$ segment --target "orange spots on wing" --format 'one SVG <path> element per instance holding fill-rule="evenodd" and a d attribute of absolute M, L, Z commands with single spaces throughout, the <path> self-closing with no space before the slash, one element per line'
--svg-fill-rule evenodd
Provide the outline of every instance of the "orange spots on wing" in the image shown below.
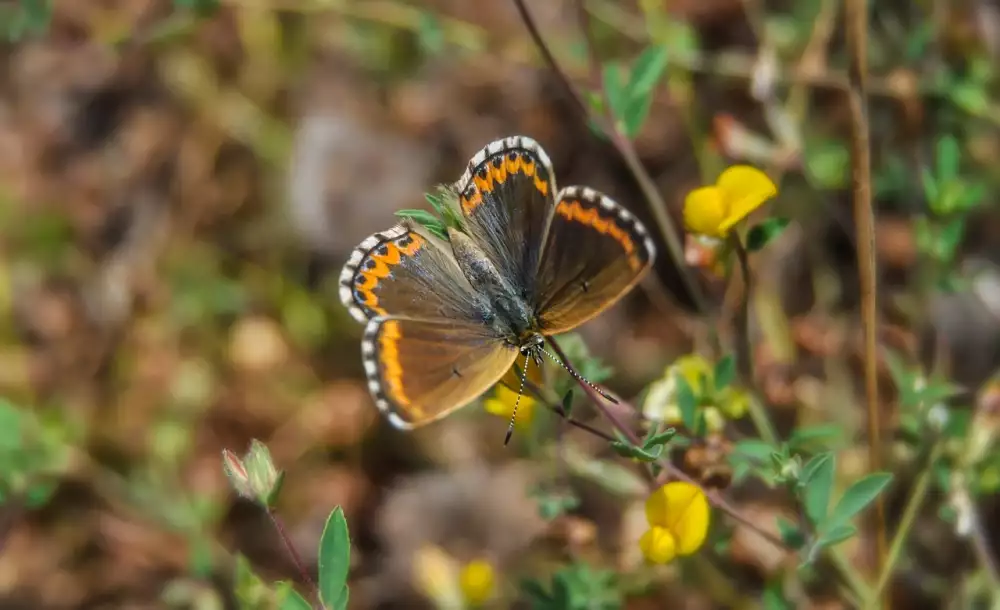
<path fill-rule="evenodd" d="M 521 155 L 515 155 L 512 160 L 509 155 L 505 155 L 504 160 L 504 164 L 507 174 L 513 175 L 522 171 Z"/>
<path fill-rule="evenodd" d="M 486 193 L 490 193 L 494 189 L 493 176 L 491 172 L 484 172 L 485 177 L 482 177 L 477 173 L 474 178 L 474 182 L 479 191 Z"/>
<path fill-rule="evenodd" d="M 383 242 L 370 251 L 363 261 L 355 278 L 355 298 L 360 304 L 369 308 L 377 315 L 386 315 L 386 311 L 378 306 L 379 300 L 376 291 L 381 280 L 391 276 L 392 268 L 398 265 L 406 259 L 415 255 L 425 243 L 424 237 L 412 232 L 390 241 Z"/>
<path fill-rule="evenodd" d="M 464 195 L 460 196 L 460 201 L 463 212 L 468 217 L 483 201 L 480 191 L 473 189 L 472 197 L 467 197 Z"/>
<path fill-rule="evenodd" d="M 627 257 L 628 265 L 637 272 L 643 265 L 636 254 L 636 248 L 629 233 L 618 225 L 613 219 L 602 218 L 597 208 L 586 208 L 578 201 L 561 201 L 556 209 L 556 213 L 572 222 L 577 222 L 593 228 L 599 233 L 613 238 L 623 249 Z"/>
<path fill-rule="evenodd" d="M 493 180 L 496 185 L 504 183 L 508 176 L 505 163 L 503 161 L 501 157 L 499 167 L 490 162 L 490 172 Z"/>
<path fill-rule="evenodd" d="M 472 181 L 475 186 L 468 195 L 462 193 L 458 198 L 464 215 L 468 216 L 484 202 L 483 194 L 489 194 L 516 175 L 522 175 L 532 179 L 533 186 L 544 196 L 548 196 L 550 191 L 549 177 L 538 174 L 538 164 L 531 158 L 521 154 L 513 154 L 513 160 L 510 152 L 486 160 L 476 168 Z"/>
<path fill-rule="evenodd" d="M 547 196 L 549 191 L 549 182 L 541 177 L 536 175 L 534 179 L 534 184 L 537 190 L 542 193 L 543 196 Z"/>

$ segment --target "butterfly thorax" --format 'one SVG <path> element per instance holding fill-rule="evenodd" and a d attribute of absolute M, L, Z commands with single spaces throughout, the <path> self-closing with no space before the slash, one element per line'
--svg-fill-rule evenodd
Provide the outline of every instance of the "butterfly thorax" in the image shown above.
<path fill-rule="evenodd" d="M 533 337 L 537 335 L 535 318 L 525 298 L 520 294 L 506 281 L 483 251 L 477 246 L 469 236 L 453 228 L 448 228 L 448 234 L 455 257 L 463 273 L 477 293 L 482 296 L 482 313 L 483 321 L 514 346 L 521 347 L 534 341 Z"/>

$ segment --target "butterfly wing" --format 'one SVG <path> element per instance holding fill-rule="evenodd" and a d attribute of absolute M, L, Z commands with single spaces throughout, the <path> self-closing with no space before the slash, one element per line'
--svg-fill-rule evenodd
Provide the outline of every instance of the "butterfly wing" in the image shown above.
<path fill-rule="evenodd" d="M 458 195 L 458 211 L 463 221 L 463 227 L 510 284 L 520 287 L 526 296 L 534 293 L 535 281 L 542 248 L 555 205 L 555 179 L 549 158 L 541 147 L 531 137 L 515 136 L 492 142 L 473 156 L 466 171 L 452 187 Z"/>
<path fill-rule="evenodd" d="M 480 299 L 461 271 L 448 244 L 432 235 L 423 228 L 408 221 L 366 238 L 354 251 L 341 272 L 339 293 L 343 303 L 354 318 L 362 323 L 376 316 L 401 315 L 419 318 L 440 318 L 466 320 L 475 320 L 480 314 Z"/>
<path fill-rule="evenodd" d="M 551 335 L 569 331 L 597 315 L 618 300 L 641 279 L 651 267 L 655 257 L 655 246 L 647 231 L 637 218 L 611 199 L 589 188 L 573 186 L 563 189 L 556 198 L 557 203 L 547 236 L 538 273 L 539 290 L 535 310 L 544 334 Z"/>
<path fill-rule="evenodd" d="M 470 403 L 497 382 L 510 368 L 518 353 L 517 349 L 494 336 L 482 325 L 453 320 L 392 317 L 375 317 L 367 323 L 362 342 L 362 356 L 370 390 L 378 407 L 396 428 L 411 429 L 433 422 Z"/>

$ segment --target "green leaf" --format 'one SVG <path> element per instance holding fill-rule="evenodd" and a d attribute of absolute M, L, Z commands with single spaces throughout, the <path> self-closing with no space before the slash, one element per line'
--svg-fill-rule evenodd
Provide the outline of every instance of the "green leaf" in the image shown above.
<path fill-rule="evenodd" d="M 698 399 L 695 395 L 693 390 L 688 382 L 680 373 L 675 373 L 676 385 L 676 395 L 679 409 L 681 413 L 683 423 L 688 430 L 693 431 L 697 428 L 697 417 Z"/>
<path fill-rule="evenodd" d="M 440 238 L 446 240 L 448 239 L 446 226 L 442 221 L 431 213 L 425 210 L 413 209 L 405 209 L 395 212 L 396 216 L 402 218 L 409 219 L 427 228 L 431 233 Z"/>
<path fill-rule="evenodd" d="M 280 601 L 279 610 L 313 610 L 312 605 L 296 591 L 290 587 Z"/>
<path fill-rule="evenodd" d="M 801 530 L 794 523 L 780 516 L 776 518 L 777 527 L 782 541 L 792 549 L 799 549 L 804 545 L 806 540 Z"/>
<path fill-rule="evenodd" d="M 417 33 L 418 40 L 426 52 L 430 55 L 438 55 L 445 49 L 445 38 L 441 24 L 436 15 L 429 11 L 421 11 L 418 22 Z"/>
<path fill-rule="evenodd" d="M 938 201 L 940 193 L 935 177 L 928 169 L 922 169 L 920 175 L 925 197 L 931 206 L 934 207 Z"/>
<path fill-rule="evenodd" d="M 333 605 L 332 610 L 347 610 L 350 596 L 350 588 L 345 585 L 339 597 Z"/>
<path fill-rule="evenodd" d="M 636 97 L 631 97 L 621 120 L 624 133 L 630 138 L 634 138 L 640 131 L 648 115 L 651 107 L 652 97 L 651 93 Z"/>
<path fill-rule="evenodd" d="M 964 236 L 965 224 L 965 217 L 956 217 L 942 227 L 938 236 L 937 250 L 940 260 L 945 262 L 950 261 L 954 258 L 956 251 Z"/>
<path fill-rule="evenodd" d="M 561 405 L 563 412 L 563 416 L 567 418 L 571 415 L 573 404 L 573 400 L 574 396 L 572 387 L 565 394 L 562 399 Z"/>
<path fill-rule="evenodd" d="M 790 222 L 788 218 L 780 217 L 772 217 L 764 220 L 751 228 L 747 234 L 746 243 L 746 249 L 750 252 L 756 252 L 762 249 L 769 243 L 782 233 Z"/>
<path fill-rule="evenodd" d="M 785 598 L 782 588 L 782 581 L 781 578 L 772 580 L 768 583 L 763 592 L 761 600 L 763 610 L 793 610 L 794 606 Z"/>
<path fill-rule="evenodd" d="M 645 49 L 633 63 L 629 85 L 629 94 L 633 97 L 648 95 L 653 91 L 665 72 L 668 62 L 668 48 L 661 45 L 651 45 Z"/>
<path fill-rule="evenodd" d="M 814 525 L 821 526 L 825 520 L 833 487 L 835 471 L 835 456 L 829 452 L 815 455 L 803 468 L 800 477 L 802 488 L 801 496 L 807 516 Z"/>
<path fill-rule="evenodd" d="M 623 75 L 620 67 L 612 63 L 607 63 L 604 67 L 602 73 L 605 94 L 612 114 L 619 123 L 625 114 L 629 99 L 625 86 Z"/>
<path fill-rule="evenodd" d="M 330 513 L 320 540 L 319 559 L 319 585 L 320 597 L 324 604 L 331 607 L 339 600 L 346 586 L 350 560 L 350 541 L 347 523 L 342 508 L 338 507 Z"/>
<path fill-rule="evenodd" d="M 424 195 L 427 202 L 428 202 L 438 215 L 443 216 L 444 214 L 444 203 L 442 195 L 440 194 L 425 193 Z"/>
<path fill-rule="evenodd" d="M 888 486 L 893 476 L 889 473 L 873 473 L 856 482 L 846 490 L 830 514 L 826 524 L 827 528 L 832 528 L 846 523 L 854 516 L 862 511 Z"/>
<path fill-rule="evenodd" d="M 737 442 L 734 446 L 733 451 L 734 454 L 744 456 L 762 464 L 770 460 L 771 455 L 774 451 L 774 447 L 769 443 L 765 441 L 757 439 L 746 439 Z"/>
<path fill-rule="evenodd" d="M 789 436 L 788 443 L 791 448 L 798 449 L 803 449 L 814 443 L 825 446 L 843 434 L 842 428 L 838 425 L 834 424 L 820 424 L 811 426 L 804 426 L 793 431 Z"/>
<path fill-rule="evenodd" d="M 715 364 L 713 375 L 714 385 L 716 391 L 721 391 L 728 387 L 734 381 L 736 374 L 736 364 L 735 359 L 732 354 L 728 354 Z"/>
<path fill-rule="evenodd" d="M 829 547 L 840 543 L 852 537 L 857 534 L 857 529 L 853 525 L 847 524 L 839 524 L 822 533 L 816 543 L 817 547 Z"/>
<path fill-rule="evenodd" d="M 662 77 L 667 66 L 668 50 L 663 46 L 650 46 L 638 57 L 633 65 L 629 81 L 626 87 L 624 104 L 621 108 L 620 114 L 616 112 L 616 117 L 621 121 L 625 134 L 631 138 L 637 135 L 648 116 L 656 85 Z"/>
<path fill-rule="evenodd" d="M 655 446 L 648 449 L 636 446 L 632 443 L 616 430 L 615 433 L 619 440 L 611 442 L 611 446 L 614 451 L 623 457 L 636 459 L 645 462 L 652 462 L 657 460 L 662 454 L 664 449 L 662 445 Z"/>
<path fill-rule="evenodd" d="M 661 432 L 656 432 L 656 428 L 654 428 L 650 431 L 650 435 L 645 439 L 644 446 L 645 449 L 651 449 L 658 446 L 661 447 L 673 439 L 676 434 L 676 429 L 672 427 L 668 427 L 667 429 Z"/>
<path fill-rule="evenodd" d="M 956 139 L 949 135 L 939 139 L 936 149 L 937 163 L 937 174 L 938 184 L 950 182 L 958 177 L 959 172 L 960 154 L 960 148 Z"/>

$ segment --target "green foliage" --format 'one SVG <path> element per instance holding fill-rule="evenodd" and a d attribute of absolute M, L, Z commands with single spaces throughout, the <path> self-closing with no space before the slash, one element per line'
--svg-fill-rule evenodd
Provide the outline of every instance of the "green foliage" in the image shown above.
<path fill-rule="evenodd" d="M 634 62 L 627 79 L 619 67 L 613 64 L 605 65 L 603 71 L 603 83 L 609 106 L 616 121 L 616 128 L 629 137 L 634 138 L 639 132 L 649 113 L 656 88 L 667 69 L 669 53 L 667 47 L 654 45 L 646 48 Z"/>
<path fill-rule="evenodd" d="M 746 239 L 746 247 L 749 252 L 756 252 L 761 250 L 767 245 L 781 234 L 790 222 L 789 218 L 779 217 L 770 217 L 751 227 L 748 232 Z"/>
<path fill-rule="evenodd" d="M 425 197 L 435 213 L 417 209 L 404 209 L 396 212 L 397 217 L 408 219 L 424 227 L 433 234 L 443 240 L 448 240 L 447 227 L 461 227 L 461 220 L 456 212 L 457 196 L 448 187 L 440 186 L 435 193 L 426 193 Z"/>
<path fill-rule="evenodd" d="M 0 506 L 16 498 L 28 509 L 38 508 L 48 503 L 55 490 L 56 477 L 66 466 L 67 461 L 66 432 L 58 422 L 40 422 L 29 412 L 22 410 L 6 399 L 0 398 Z"/>
<path fill-rule="evenodd" d="M 522 583 L 521 590 L 533 610 L 616 610 L 622 607 L 622 595 L 617 584 L 617 576 L 612 572 L 604 570 L 595 570 L 582 563 L 574 563 L 560 569 L 552 578 L 551 585 L 547 587 L 536 580 L 528 580 Z"/>
<path fill-rule="evenodd" d="M 39 36 L 47 30 L 52 15 L 52 0 L 14 0 L 14 2 L 0 6 L 0 23 L 3 27 L 0 33 L 8 42 L 15 42 L 29 35 Z"/>
<path fill-rule="evenodd" d="M 319 555 L 319 581 L 320 597 L 324 604 L 332 610 L 346 610 L 350 590 L 347 585 L 347 578 L 350 565 L 350 540 L 346 520 L 342 509 L 338 506 L 328 517 L 320 542 Z"/>
<path fill-rule="evenodd" d="M 342 508 L 338 507 L 329 514 L 320 542 L 318 562 L 319 569 L 318 582 L 320 600 L 326 610 L 347 610 L 349 600 L 348 573 L 350 565 L 350 537 Z M 270 586 L 256 575 L 246 558 L 240 555 L 236 559 L 234 579 L 234 591 L 242 610 L 268 610 L 275 608 L 282 610 L 303 610 L 315 607 L 288 582 L 278 582 Z"/>
<path fill-rule="evenodd" d="M 665 447 L 676 434 L 676 430 L 672 427 L 660 432 L 657 427 L 652 427 L 643 441 L 642 447 L 636 446 L 620 432 L 615 431 L 618 440 L 611 443 L 611 446 L 619 455 L 644 462 L 655 462 L 662 457 Z"/>

